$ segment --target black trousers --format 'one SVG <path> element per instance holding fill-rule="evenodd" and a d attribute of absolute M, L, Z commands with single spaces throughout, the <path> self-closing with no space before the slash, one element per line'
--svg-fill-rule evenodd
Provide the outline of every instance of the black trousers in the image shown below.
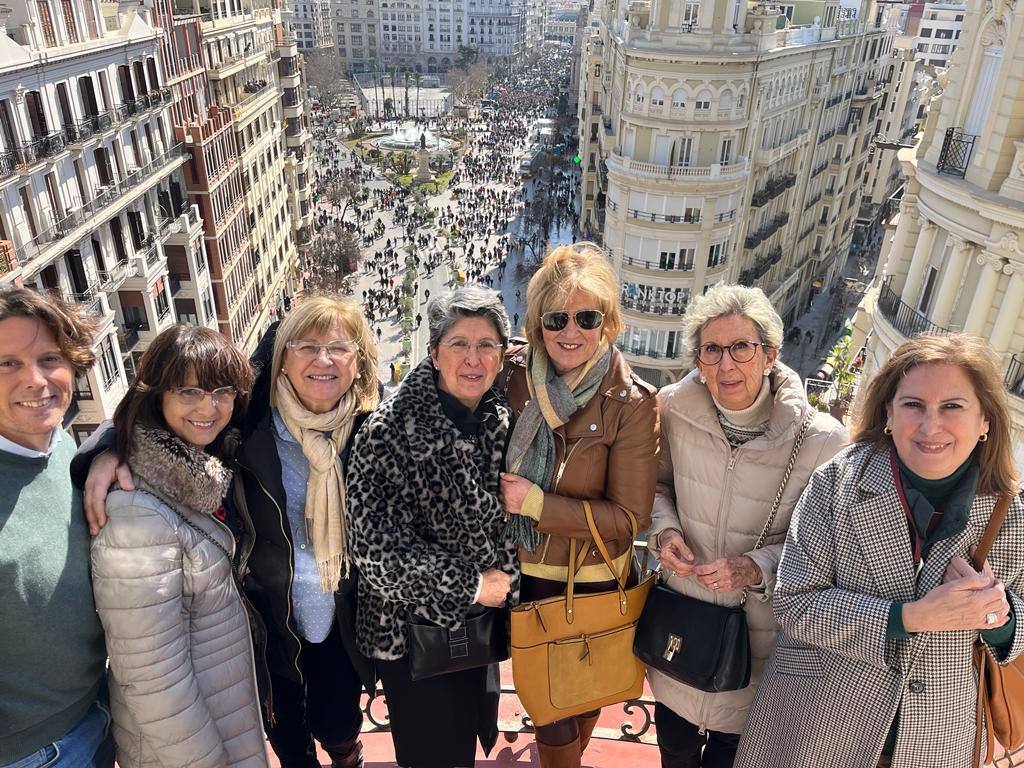
<path fill-rule="evenodd" d="M 661 755 L 662 768 L 732 768 L 734 761 L 740 736 L 736 734 L 725 733 L 708 730 L 702 735 L 698 727 L 678 715 L 659 701 L 655 707 L 655 720 L 657 740 Z"/>
<path fill-rule="evenodd" d="M 406 768 L 463 768 L 474 766 L 478 736 L 485 752 L 490 752 L 497 739 L 497 723 L 500 682 L 497 664 L 415 681 L 410 680 L 408 661 L 405 657 L 394 661 L 377 660 L 376 664 L 386 698 L 397 764 Z"/>
<path fill-rule="evenodd" d="M 300 664 L 305 685 L 270 673 L 274 722 L 265 724 L 269 741 L 283 768 L 320 768 L 313 739 L 317 740 L 332 760 L 340 760 L 347 756 L 359 735 L 362 723 L 362 712 L 360 708 L 361 683 L 342 642 L 336 621 L 328 637 L 322 643 L 311 643 L 301 638 Z"/>

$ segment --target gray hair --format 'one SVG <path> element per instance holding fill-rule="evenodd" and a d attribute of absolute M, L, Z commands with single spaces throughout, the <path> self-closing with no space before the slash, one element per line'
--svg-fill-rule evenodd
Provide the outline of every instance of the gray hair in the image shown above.
<path fill-rule="evenodd" d="M 708 323 L 720 317 L 733 315 L 745 317 L 753 322 L 757 328 L 762 344 L 780 351 L 783 345 L 784 327 L 781 318 L 765 294 L 761 289 L 732 284 L 719 283 L 700 296 L 690 302 L 682 321 L 685 360 L 691 367 L 695 367 L 701 332 Z"/>
<path fill-rule="evenodd" d="M 427 317 L 429 332 L 429 346 L 435 349 L 444 336 L 460 319 L 468 317 L 483 317 L 493 324 L 503 346 L 507 346 L 510 335 L 509 319 L 498 292 L 484 287 L 478 284 L 471 283 L 431 299 L 427 308 Z"/>

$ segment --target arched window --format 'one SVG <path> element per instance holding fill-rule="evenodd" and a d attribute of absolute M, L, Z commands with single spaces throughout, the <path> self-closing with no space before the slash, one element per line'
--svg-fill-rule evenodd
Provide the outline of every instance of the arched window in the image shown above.
<path fill-rule="evenodd" d="M 645 103 L 645 90 L 643 84 L 637 84 L 634 94 L 634 100 L 635 104 L 639 105 Z"/>
<path fill-rule="evenodd" d="M 736 106 L 741 109 L 743 109 L 745 105 L 746 95 L 745 91 L 741 90 L 739 94 L 738 94 Z"/>
<path fill-rule="evenodd" d="M 673 91 L 672 96 L 671 107 L 674 109 L 685 109 L 687 100 L 685 89 L 680 88 Z"/>
<path fill-rule="evenodd" d="M 719 109 L 724 110 L 731 110 L 733 106 L 733 94 L 731 90 L 727 89 L 721 93 L 719 100 Z"/>
<path fill-rule="evenodd" d="M 705 111 L 710 109 L 712 94 L 710 89 L 704 88 L 698 93 L 696 101 L 696 109 L 699 111 Z"/>
<path fill-rule="evenodd" d="M 662 107 L 664 106 L 665 91 L 660 87 L 655 87 L 651 93 L 651 106 Z"/>

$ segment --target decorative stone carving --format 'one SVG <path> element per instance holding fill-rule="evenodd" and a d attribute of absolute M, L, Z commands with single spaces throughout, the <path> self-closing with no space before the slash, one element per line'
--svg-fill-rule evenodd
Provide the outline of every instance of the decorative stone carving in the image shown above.
<path fill-rule="evenodd" d="M 1002 18 L 997 17 L 990 20 L 984 28 L 980 39 L 982 47 L 987 49 L 992 46 L 997 46 L 1001 47 L 1005 46 L 1007 35 L 1006 23 Z"/>

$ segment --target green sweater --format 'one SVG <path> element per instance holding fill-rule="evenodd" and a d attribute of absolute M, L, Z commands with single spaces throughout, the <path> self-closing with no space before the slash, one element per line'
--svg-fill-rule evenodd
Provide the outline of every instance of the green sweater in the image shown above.
<path fill-rule="evenodd" d="M 19 759 L 66 734 L 95 700 L 105 667 L 106 654 L 102 629 L 94 607 L 89 565 L 89 536 L 80 497 L 70 481 L 69 467 L 76 445 L 65 434 L 48 458 L 26 458 L 0 450 L 0 655 L 0 765 Z"/>

